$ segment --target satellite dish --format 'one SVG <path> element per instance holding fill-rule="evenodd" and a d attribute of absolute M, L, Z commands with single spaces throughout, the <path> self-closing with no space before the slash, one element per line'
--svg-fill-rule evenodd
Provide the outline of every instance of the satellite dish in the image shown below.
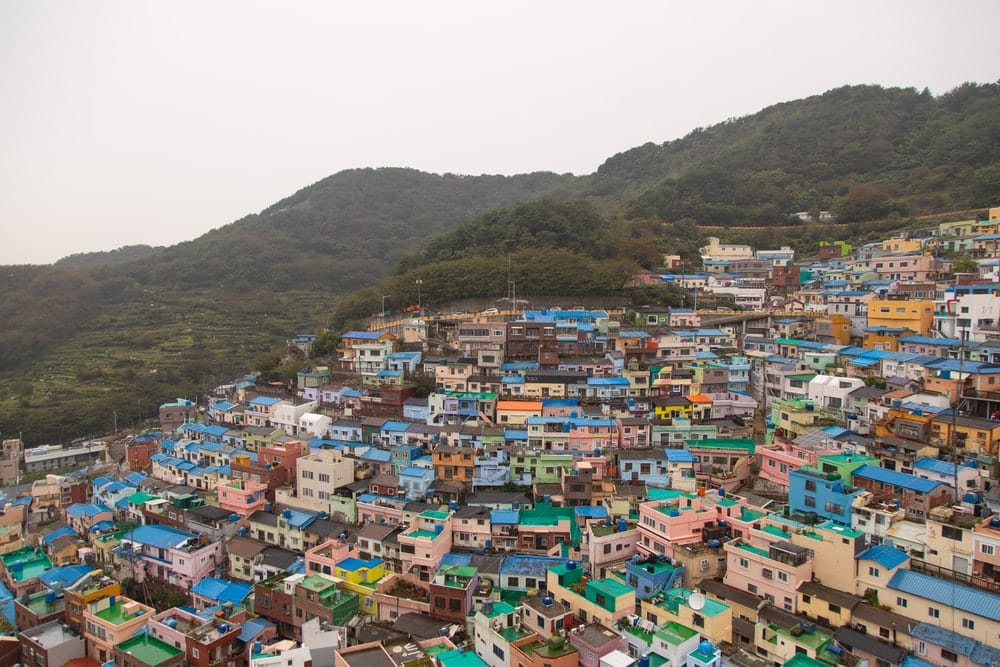
<path fill-rule="evenodd" d="M 699 611 L 704 608 L 706 600 L 703 594 L 695 588 L 688 599 L 688 606 L 695 611 Z M 862 667 L 860 664 L 858 667 Z"/>

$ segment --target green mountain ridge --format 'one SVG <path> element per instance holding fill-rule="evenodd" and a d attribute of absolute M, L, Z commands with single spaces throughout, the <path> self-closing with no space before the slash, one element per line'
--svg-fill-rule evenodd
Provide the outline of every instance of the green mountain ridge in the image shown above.
<path fill-rule="evenodd" d="M 106 429 L 122 403 L 151 406 L 180 395 L 190 395 L 253 366 L 255 355 L 294 332 L 343 324 L 372 313 L 386 294 L 394 310 L 417 302 L 416 280 L 423 280 L 424 295 L 439 302 L 462 296 L 505 294 L 508 278 L 539 293 L 583 295 L 616 292 L 630 271 L 657 263 L 660 252 L 693 254 L 706 233 L 698 225 L 730 227 L 711 234 L 743 242 L 755 238 L 745 226 L 780 227 L 784 236 L 760 234 L 769 243 L 792 243 L 804 251 L 831 231 L 819 225 L 788 228 L 790 212 L 833 210 L 846 222 L 884 218 L 902 223 L 908 215 L 989 206 L 1000 199 L 1000 85 L 968 84 L 939 97 L 909 89 L 850 86 L 806 99 L 778 104 L 753 115 L 697 130 L 676 141 L 639 146 L 611 157 L 593 174 L 578 177 L 544 172 L 513 176 L 437 175 L 397 168 L 347 170 L 318 181 L 255 214 L 168 248 L 130 248 L 71 256 L 50 267 L 6 267 L 0 309 L 0 431 L 33 433 L 32 443 Z M 868 225 L 836 232 L 850 234 L 876 229 Z"/>

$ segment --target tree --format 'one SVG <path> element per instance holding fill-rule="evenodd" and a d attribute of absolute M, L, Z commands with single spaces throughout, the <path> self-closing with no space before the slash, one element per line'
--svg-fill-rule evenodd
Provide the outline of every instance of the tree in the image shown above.
<path fill-rule="evenodd" d="M 952 264 L 952 273 L 970 273 L 978 271 L 978 265 L 976 261 L 968 257 L 963 254 L 955 257 Z"/>

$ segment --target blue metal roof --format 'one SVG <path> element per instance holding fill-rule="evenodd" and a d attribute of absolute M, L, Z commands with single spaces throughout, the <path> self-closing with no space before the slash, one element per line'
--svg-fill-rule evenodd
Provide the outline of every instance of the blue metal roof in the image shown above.
<path fill-rule="evenodd" d="M 362 460 L 378 462 L 389 462 L 391 459 L 391 451 L 374 448 L 371 448 L 359 456 Z"/>
<path fill-rule="evenodd" d="M 668 448 L 663 450 L 668 461 L 674 463 L 694 463 L 695 461 L 693 454 L 689 451 L 684 449 L 672 449 Z"/>
<path fill-rule="evenodd" d="M 67 515 L 74 518 L 92 517 L 104 512 L 111 512 L 112 510 L 103 504 L 85 503 L 77 503 L 69 506 L 66 510 Z"/>
<path fill-rule="evenodd" d="M 390 420 L 383 423 L 380 430 L 387 431 L 397 431 L 404 432 L 409 428 L 410 424 L 409 422 L 406 422 Z"/>
<path fill-rule="evenodd" d="M 257 637 L 267 629 L 276 626 L 271 622 L 261 618 L 254 618 L 242 624 L 239 640 L 245 643 L 249 643 Z"/>
<path fill-rule="evenodd" d="M 54 590 L 60 590 L 75 583 L 94 570 L 89 565 L 77 564 L 51 568 L 38 576 L 39 581 L 47 588 Z"/>
<path fill-rule="evenodd" d="M 259 396 L 252 399 L 249 403 L 254 405 L 271 406 L 277 404 L 281 399 L 273 397 Z"/>
<path fill-rule="evenodd" d="M 1000 595 L 998 595 L 910 570 L 898 570 L 888 582 L 888 588 L 898 590 L 937 602 L 942 605 L 947 606 L 996 621 L 1000 621 Z"/>
<path fill-rule="evenodd" d="M 142 525 L 128 532 L 123 538 L 139 543 L 149 545 L 157 548 L 170 549 L 195 536 L 191 534 L 177 529 L 164 526 L 154 525 Z"/>
<path fill-rule="evenodd" d="M 68 526 L 64 526 L 44 536 L 43 540 L 45 546 L 49 546 L 57 539 L 62 536 L 67 535 L 77 537 L 78 535 L 72 527 Z"/>
<path fill-rule="evenodd" d="M 114 530 L 118 525 L 113 521 L 101 521 L 92 525 L 89 529 L 88 533 L 97 533 L 109 531 Z"/>
<path fill-rule="evenodd" d="M 230 602 L 235 605 L 241 605 L 252 589 L 252 584 L 245 582 L 238 582 L 209 577 L 201 580 L 192 587 L 191 592 L 207 599 L 222 603 Z"/>
<path fill-rule="evenodd" d="M 856 556 L 856 560 L 873 560 L 883 567 L 889 569 L 897 567 L 909 559 L 908 555 L 896 548 L 885 545 L 875 545 Z"/>
<path fill-rule="evenodd" d="M 522 555 L 505 556 L 499 570 L 500 575 L 509 574 L 539 577 L 545 577 L 548 568 L 566 563 L 568 559 L 544 556 Z"/>
<path fill-rule="evenodd" d="M 899 338 L 899 343 L 904 344 L 917 344 L 941 346 L 953 347 L 961 345 L 961 341 L 957 339 L 945 338 L 936 338 L 920 335 L 913 335 Z"/>
<path fill-rule="evenodd" d="M 352 557 L 343 560 L 337 563 L 337 567 L 350 571 L 355 571 L 362 568 L 373 568 L 383 563 L 382 559 L 378 558 L 374 558 L 368 561 Z"/>
<path fill-rule="evenodd" d="M 605 519 L 609 516 L 607 508 L 603 506 L 580 506 L 576 507 L 576 515 L 580 517 L 600 519 Z"/>
<path fill-rule="evenodd" d="M 445 566 L 468 566 L 471 562 L 472 553 L 467 553 L 449 552 L 442 555 L 439 565 L 439 568 Z"/>
<path fill-rule="evenodd" d="M 497 524 L 516 525 L 519 521 L 519 511 L 515 510 L 491 510 L 491 524 Z"/>
<path fill-rule="evenodd" d="M 919 478 L 912 475 L 866 464 L 854 470 L 853 476 L 893 485 L 921 493 L 929 493 L 939 486 L 938 482 Z"/>

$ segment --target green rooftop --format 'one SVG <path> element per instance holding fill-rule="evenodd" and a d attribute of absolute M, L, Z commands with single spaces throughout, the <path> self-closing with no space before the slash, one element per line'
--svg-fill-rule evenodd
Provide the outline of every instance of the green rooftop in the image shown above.
<path fill-rule="evenodd" d="M 755 444 L 752 439 L 738 438 L 708 438 L 710 439 L 690 440 L 685 440 L 688 449 L 715 449 L 738 450 L 744 450 L 751 454 L 755 452 Z"/>
<path fill-rule="evenodd" d="M 796 654 L 791 658 L 783 663 L 782 667 L 828 667 L 827 664 L 803 654 Z"/>
<path fill-rule="evenodd" d="M 448 519 L 449 515 L 448 513 L 439 511 L 431 510 L 427 510 L 420 513 L 419 516 L 432 519 L 439 520 L 444 520 Z"/>
<path fill-rule="evenodd" d="M 544 658 L 555 659 L 569 654 L 577 650 L 564 640 L 560 643 L 555 641 L 551 642 L 536 641 L 521 647 L 525 654 L 530 655 L 534 653 Z M 563 639 L 561 637 L 552 639 Z M 559 644 L 554 647 L 553 644 Z"/>
<path fill-rule="evenodd" d="M 864 536 L 864 533 L 860 531 L 847 527 L 843 526 L 832 521 L 827 521 L 816 526 L 817 529 L 828 530 L 835 532 L 844 536 L 856 539 Z"/>
<path fill-rule="evenodd" d="M 52 563 L 43 551 L 36 547 L 24 547 L 15 551 L 3 554 L 0 559 L 13 580 L 17 583 L 35 578 L 52 568 Z"/>
<path fill-rule="evenodd" d="M 459 649 L 455 649 L 444 653 L 439 653 L 436 657 L 443 667 L 487 667 L 487 663 L 480 658 L 474 651 L 469 650 L 465 651 Z"/>
<path fill-rule="evenodd" d="M 149 501 L 161 499 L 160 497 L 146 492 L 139 491 L 128 497 L 128 503 L 133 504 L 140 505 Z"/>
<path fill-rule="evenodd" d="M 700 633 L 679 623 L 672 621 L 663 626 L 655 632 L 655 636 L 662 639 L 673 646 L 678 646 Z"/>
<path fill-rule="evenodd" d="M 161 640 L 147 634 L 141 634 L 117 645 L 116 648 L 145 664 L 155 666 L 170 661 L 181 655 L 182 651 Z"/>
<path fill-rule="evenodd" d="M 610 597 L 615 598 L 630 593 L 634 593 L 634 589 L 612 579 L 596 579 L 589 581 L 587 585 L 598 592 Z"/>
<path fill-rule="evenodd" d="M 126 615 L 123 611 L 123 602 L 117 601 L 112 605 L 107 608 L 94 614 L 97 617 L 116 626 L 125 624 L 127 622 L 136 618 L 135 611 L 130 615 Z M 149 613 L 148 609 L 140 608 L 141 614 L 139 614 L 140 617 Z"/>
<path fill-rule="evenodd" d="M 683 588 L 675 588 L 655 595 L 651 600 L 652 603 L 674 614 L 677 614 L 680 606 L 689 607 L 688 600 L 692 594 L 691 590 Z M 704 606 L 698 613 L 706 617 L 714 617 L 730 609 L 729 606 L 714 599 L 706 596 Z"/>
<path fill-rule="evenodd" d="M 515 613 L 515 608 L 506 602 L 500 601 L 502 602 L 494 602 L 492 606 L 492 611 L 487 614 L 483 613 L 489 618 L 494 618 L 503 615 Z"/>
<path fill-rule="evenodd" d="M 752 509 L 744 506 L 741 510 L 740 520 L 746 522 L 751 522 L 756 521 L 765 516 L 765 512 Z"/>
<path fill-rule="evenodd" d="M 651 501 L 658 500 L 671 500 L 676 499 L 685 494 L 681 491 L 673 489 L 667 489 L 651 488 L 647 490 L 647 499 Z"/>
<path fill-rule="evenodd" d="M 312 575 L 302 580 L 299 585 L 300 585 L 309 590 L 316 592 L 323 591 L 330 587 L 335 586 L 335 582 L 320 575 Z"/>
<path fill-rule="evenodd" d="M 769 624 L 768 628 L 773 631 L 778 635 L 784 637 L 792 642 L 811 649 L 817 651 L 830 642 L 831 636 L 817 628 L 814 632 L 793 635 L 790 629 L 784 628 L 775 624 Z"/>
<path fill-rule="evenodd" d="M 405 537 L 424 538 L 433 540 L 441 534 L 430 531 L 424 530 L 414 530 L 401 536 Z"/>
<path fill-rule="evenodd" d="M 769 557 L 769 552 L 763 549 L 753 546 L 749 544 L 741 544 L 736 548 L 765 557 Z M 780 534 L 784 536 L 784 532 Z"/>

